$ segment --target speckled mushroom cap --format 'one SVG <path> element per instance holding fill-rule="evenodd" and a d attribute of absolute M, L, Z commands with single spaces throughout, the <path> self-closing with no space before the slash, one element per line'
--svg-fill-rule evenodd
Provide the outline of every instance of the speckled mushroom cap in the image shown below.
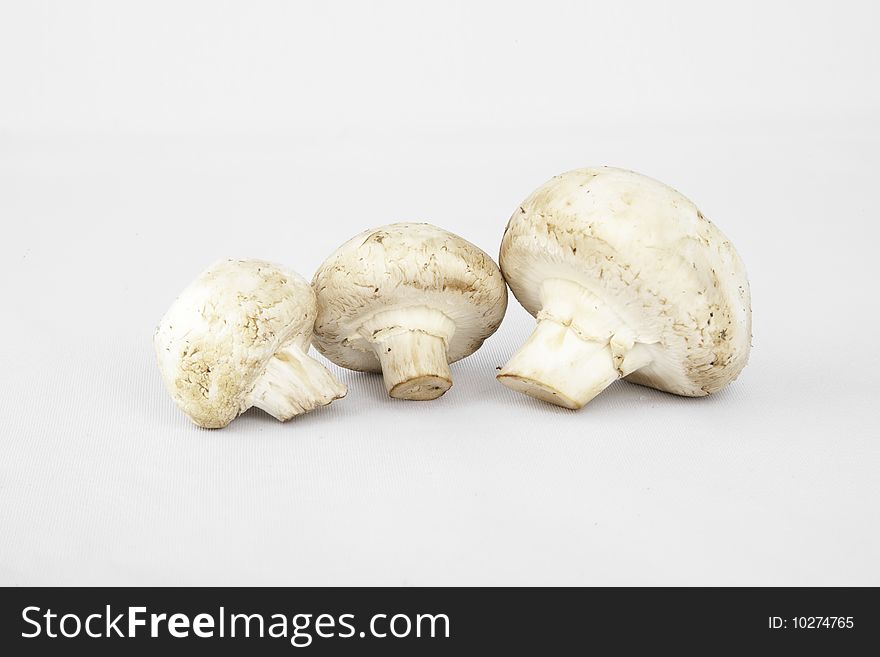
<path fill-rule="evenodd" d="M 336 364 L 353 370 L 375 372 L 381 371 L 379 360 L 363 335 L 363 328 L 371 318 L 385 311 L 426 306 L 441 311 L 455 326 L 447 348 L 448 362 L 454 362 L 473 353 L 501 324 L 507 305 L 507 292 L 503 278 L 493 259 L 476 246 L 456 235 L 426 223 L 398 223 L 364 231 L 345 243 L 320 266 L 312 281 L 318 298 L 318 312 L 313 343 L 320 352 Z M 423 325 L 410 328 L 424 329 Z"/>
<path fill-rule="evenodd" d="M 534 316 L 541 310 L 541 284 L 549 278 L 565 279 L 580 284 L 635 333 L 637 341 L 650 345 L 654 362 L 628 375 L 627 380 L 678 394 L 698 397 L 718 390 L 737 376 L 748 360 L 751 336 L 750 294 L 744 266 L 729 240 L 691 201 L 672 188 L 643 175 L 607 166 L 575 170 L 559 175 L 534 191 L 514 212 L 506 228 L 500 251 L 500 266 L 515 297 Z"/>
<path fill-rule="evenodd" d="M 224 426 L 249 407 L 248 396 L 274 354 L 291 343 L 307 352 L 316 313 L 315 296 L 308 282 L 294 272 L 266 261 L 229 259 L 215 263 L 199 275 L 180 295 L 160 322 L 154 340 L 161 373 L 171 395 L 184 412 L 199 426 L 214 428 Z"/>

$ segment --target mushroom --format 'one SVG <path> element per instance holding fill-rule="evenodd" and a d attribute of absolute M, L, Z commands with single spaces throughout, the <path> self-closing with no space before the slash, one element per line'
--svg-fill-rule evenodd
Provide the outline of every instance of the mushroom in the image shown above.
<path fill-rule="evenodd" d="M 307 281 L 295 273 L 263 260 L 230 260 L 217 262 L 204 271 L 184 290 L 161 320 L 154 337 L 160 372 L 174 401 L 197 425 L 207 428 L 222 428 L 247 409 L 255 405 L 282 422 L 344 396 L 347 388 L 334 379 L 326 368 L 307 354 L 317 310 L 315 296 Z"/>
<path fill-rule="evenodd" d="M 490 256 L 461 237 L 426 223 L 397 223 L 366 231 L 347 241 L 323 263 L 312 280 L 319 304 L 313 342 L 321 353 L 336 364 L 352 370 L 383 373 L 385 386 L 390 397 L 411 400 L 435 400 L 453 385 L 448 365 L 471 354 L 498 328 L 507 307 L 507 291 L 502 275 Z"/>
<path fill-rule="evenodd" d="M 500 251 L 500 267 L 515 297 L 539 321 L 533 333 L 496 376 L 501 383 L 513 389 L 567 408 L 579 409 L 618 378 L 683 396 L 703 396 L 717 391 L 735 378 L 747 363 L 751 338 L 750 292 L 744 266 L 730 241 L 683 195 L 658 181 L 630 171 L 607 167 L 577 169 L 555 177 L 532 193 L 514 212 L 505 231 Z"/>

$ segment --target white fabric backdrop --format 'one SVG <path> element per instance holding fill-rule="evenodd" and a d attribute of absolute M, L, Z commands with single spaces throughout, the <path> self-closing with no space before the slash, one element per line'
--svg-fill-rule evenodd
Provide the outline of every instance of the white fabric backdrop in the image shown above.
<path fill-rule="evenodd" d="M 799 21 L 788 21 L 785 3 L 748 3 L 723 11 L 674 2 L 661 17 L 646 5 L 553 4 L 531 11 L 465 3 L 422 13 L 399 6 L 256 4 L 252 10 L 222 3 L 150 3 L 148 11 L 109 3 L 25 4 L 0 9 L 0 291 L 4 303 L 0 325 L 0 584 L 880 584 L 880 447 L 877 403 L 876 186 L 880 157 L 876 40 L 867 38 L 876 13 L 870 3 L 838 3 L 832 12 L 798 5 Z M 150 343 L 153 327 L 179 290 L 203 267 L 222 256 L 256 256 L 283 262 L 308 276 L 339 243 L 366 227 L 399 220 L 431 220 L 495 254 L 506 220 L 522 198 L 554 173 L 589 164 L 623 165 L 663 180 L 689 195 L 736 243 L 752 280 L 755 337 L 752 361 L 737 382 L 711 399 L 682 399 L 619 382 L 577 414 L 518 395 L 493 381 L 495 371 L 530 332 L 531 319 L 512 298 L 507 319 L 479 353 L 453 366 L 454 388 L 437 402 L 405 403 L 386 398 L 379 378 L 335 370 L 350 389 L 347 399 L 283 425 L 253 410 L 222 431 L 199 430 L 181 415 L 162 389 Z"/>

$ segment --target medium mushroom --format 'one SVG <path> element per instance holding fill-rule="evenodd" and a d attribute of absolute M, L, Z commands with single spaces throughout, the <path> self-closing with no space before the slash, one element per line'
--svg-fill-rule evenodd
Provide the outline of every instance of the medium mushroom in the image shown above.
<path fill-rule="evenodd" d="M 496 376 L 502 384 L 516 390 L 567 408 L 579 409 L 618 378 L 680 395 L 703 396 L 715 392 L 734 379 L 747 363 L 751 338 L 750 292 L 744 266 L 730 241 L 683 195 L 658 181 L 630 171 L 607 167 L 577 169 L 558 176 L 536 190 L 516 209 L 507 226 L 500 250 L 500 267 L 515 297 L 539 321 L 533 333 Z"/>
<path fill-rule="evenodd" d="M 313 285 L 319 302 L 313 342 L 319 351 L 336 364 L 352 370 L 383 373 L 385 387 L 391 397 L 410 400 L 432 400 L 444 394 L 452 384 L 448 364 L 470 355 L 499 327 L 507 307 L 507 290 L 499 269 L 489 255 L 460 237 L 426 223 L 399 223 L 368 230 L 347 241 L 325 261 L 314 276 Z"/>
<path fill-rule="evenodd" d="M 344 396 L 347 388 L 334 379 L 325 367 L 308 355 L 316 311 L 315 295 L 307 281 L 295 273 L 262 260 L 230 260 L 216 263 L 204 271 L 184 290 L 161 320 L 154 339 L 160 370 L 166 386 L 176 403 L 197 425 L 208 428 L 222 428 L 247 409 L 255 405 L 282 422 Z"/>

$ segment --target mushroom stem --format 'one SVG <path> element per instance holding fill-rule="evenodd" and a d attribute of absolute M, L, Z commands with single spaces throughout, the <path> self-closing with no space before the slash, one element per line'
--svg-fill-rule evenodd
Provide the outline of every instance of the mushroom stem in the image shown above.
<path fill-rule="evenodd" d="M 535 330 L 523 346 L 515 353 L 497 376 L 501 383 L 512 389 L 551 403 L 572 409 L 578 409 L 582 407 L 618 378 L 620 374 L 614 365 L 614 358 L 608 342 L 581 339 L 569 326 L 548 319 L 539 321 Z"/>
<path fill-rule="evenodd" d="M 385 387 L 392 398 L 421 401 L 436 399 L 445 393 L 452 385 L 447 356 L 447 342 L 442 338 L 420 330 L 404 329 L 396 332 L 380 332 L 370 341 L 381 364 Z"/>
<path fill-rule="evenodd" d="M 346 395 L 347 391 L 346 387 L 337 381 L 323 365 L 296 346 L 291 344 L 281 349 L 269 360 L 263 373 L 258 379 L 248 399 L 248 405 L 257 407 L 281 421 L 286 421 L 297 415 L 327 404 Z"/>
<path fill-rule="evenodd" d="M 548 402 L 571 409 L 581 408 L 617 379 L 647 365 L 652 359 L 646 345 L 636 342 L 630 330 L 587 290 L 577 283 L 560 279 L 551 279 L 543 283 L 541 290 L 542 309 L 538 314 L 538 324 L 531 336 L 497 375 L 498 381 L 510 388 Z"/>

